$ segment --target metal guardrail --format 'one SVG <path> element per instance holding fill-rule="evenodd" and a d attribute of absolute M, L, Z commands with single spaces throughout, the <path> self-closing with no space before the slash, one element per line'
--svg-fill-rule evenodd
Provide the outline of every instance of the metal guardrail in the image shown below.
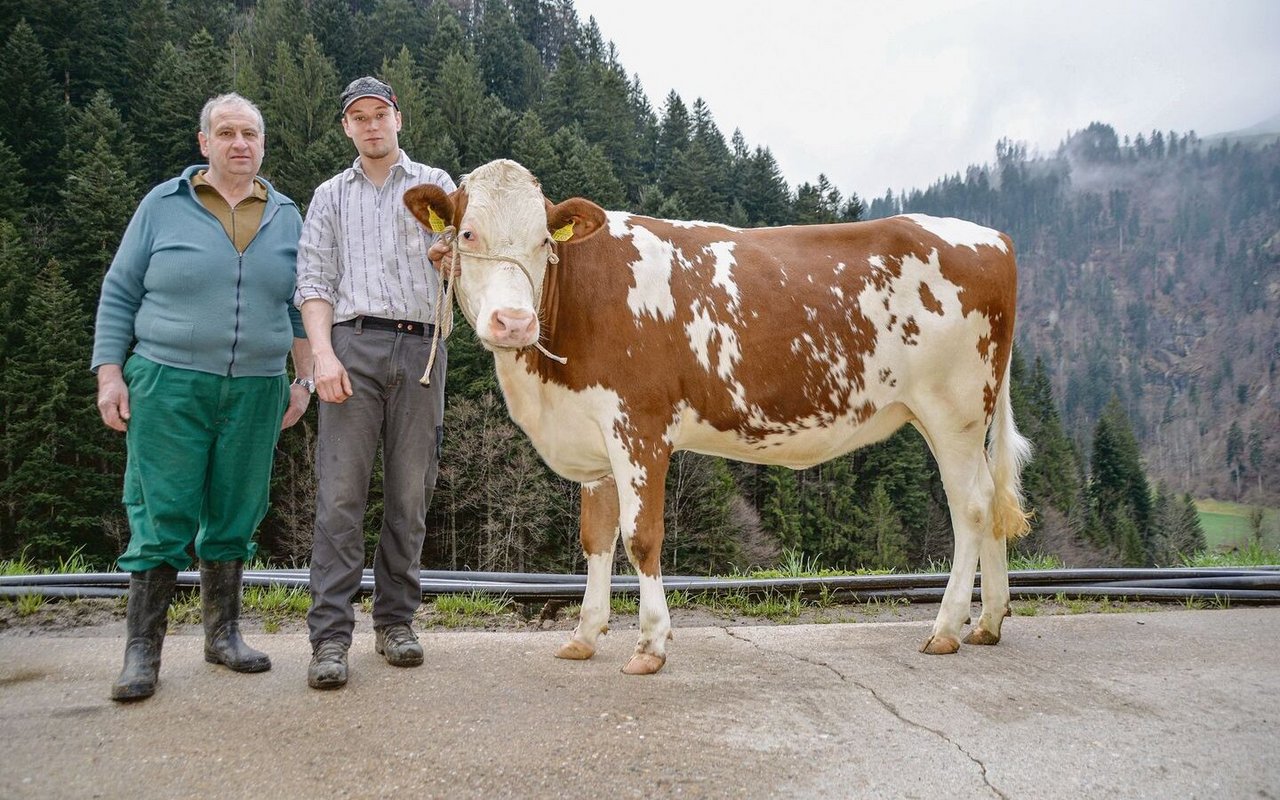
<path fill-rule="evenodd" d="M 1015 599 L 1043 597 L 1131 599 L 1157 602 L 1224 601 L 1240 605 L 1280 605 L 1280 565 L 1246 568 L 1077 569 L 1010 571 L 1011 596 Z M 806 596 L 824 596 L 848 602 L 895 599 L 934 603 L 941 599 L 949 576 L 944 573 L 922 574 L 854 575 L 798 578 L 729 578 L 686 576 L 664 576 L 663 585 L 669 591 L 684 591 L 696 595 L 738 592 L 750 595 L 800 593 Z M 521 603 L 579 600 L 585 589 L 586 575 L 422 570 L 420 584 L 425 597 L 478 592 L 508 598 Z M 0 576 L 0 597 L 38 595 L 53 599 L 116 597 L 127 594 L 128 572 Z M 245 570 L 244 586 L 309 588 L 308 570 Z M 615 595 L 638 595 L 638 579 L 633 575 L 614 575 L 611 590 Z M 179 587 L 198 587 L 199 572 L 185 571 L 178 574 Z M 365 569 L 359 592 L 370 593 L 373 589 L 373 571 Z M 975 601 L 981 590 L 974 588 Z"/>

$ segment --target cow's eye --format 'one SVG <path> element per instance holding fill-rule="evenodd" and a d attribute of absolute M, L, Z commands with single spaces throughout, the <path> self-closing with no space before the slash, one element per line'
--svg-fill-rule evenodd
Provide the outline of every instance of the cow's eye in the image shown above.
<path fill-rule="evenodd" d="M 464 230 L 462 233 L 462 238 L 465 240 L 470 241 L 474 240 L 474 233 L 469 230 Z"/>

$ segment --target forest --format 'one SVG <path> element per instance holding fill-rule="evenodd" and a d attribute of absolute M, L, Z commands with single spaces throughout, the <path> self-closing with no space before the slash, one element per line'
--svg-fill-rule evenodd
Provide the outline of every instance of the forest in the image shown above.
<path fill-rule="evenodd" d="M 1017 423 L 1036 449 L 1023 477 L 1036 520 L 1021 549 L 1058 555 L 1069 566 L 1172 564 L 1206 546 L 1193 496 L 1276 504 L 1280 419 L 1276 374 L 1280 350 L 1280 143 L 1201 139 L 1195 132 L 1154 131 L 1122 135 L 1101 121 L 1069 135 L 1052 154 L 1031 153 L 1018 141 L 994 142 L 994 160 L 942 177 L 932 185 L 870 199 L 843 194 L 821 174 L 792 188 L 768 148 L 735 128 L 727 138 L 707 102 L 670 92 L 656 109 L 593 20 L 581 21 L 568 0 L 18 0 L 0 8 L 0 74 L 8 112 L 0 118 L 0 315 L 11 321 L 0 338 L 0 556 L 53 566 L 74 554 L 109 569 L 129 536 L 120 504 L 125 442 L 99 420 L 89 359 L 101 280 L 137 201 L 150 187 L 200 160 L 195 137 L 200 106 L 213 95 L 234 89 L 260 104 L 267 124 L 265 177 L 305 208 L 314 188 L 355 158 L 337 120 L 337 92 L 353 77 L 375 73 L 395 87 L 405 122 L 399 143 L 412 158 L 460 175 L 496 157 L 515 158 L 534 172 L 553 201 L 581 194 L 607 207 L 666 218 L 718 221 L 741 227 L 860 220 L 910 211 L 962 217 L 1009 232 L 1017 244 L 1021 275 L 1013 389 Z M 940 481 L 922 438 L 908 428 L 880 444 L 801 472 L 681 453 L 669 473 L 664 569 L 671 574 L 724 573 L 791 557 L 838 569 L 921 569 L 951 558 L 951 533 Z M 450 345 L 445 447 L 422 565 L 437 569 L 580 571 L 576 487 L 549 473 L 508 417 L 487 356 L 459 316 Z M 278 443 L 271 511 L 259 531 L 260 554 L 276 565 L 306 565 L 312 537 L 314 410 Z M 381 525 L 377 474 L 365 526 L 371 542 Z"/>

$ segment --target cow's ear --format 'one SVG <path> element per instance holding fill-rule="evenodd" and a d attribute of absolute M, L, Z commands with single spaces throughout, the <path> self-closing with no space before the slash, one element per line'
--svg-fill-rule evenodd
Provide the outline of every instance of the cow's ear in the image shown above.
<path fill-rule="evenodd" d="M 585 240 L 605 226 L 606 221 L 605 212 L 597 205 L 583 198 L 571 198 L 556 205 L 547 207 L 547 227 L 555 241 L 575 243 Z"/>
<path fill-rule="evenodd" d="M 406 191 L 403 196 L 403 202 L 417 220 L 423 225 L 435 233 L 443 232 L 455 215 L 453 197 L 445 192 L 441 187 L 433 184 L 421 184 Z"/>

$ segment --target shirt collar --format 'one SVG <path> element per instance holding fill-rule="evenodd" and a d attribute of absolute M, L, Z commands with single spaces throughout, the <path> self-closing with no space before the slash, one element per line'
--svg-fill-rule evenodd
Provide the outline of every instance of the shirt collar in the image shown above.
<path fill-rule="evenodd" d="M 404 150 L 400 148 L 397 160 L 392 165 L 390 171 L 393 172 L 398 168 L 407 175 L 411 175 L 415 174 L 414 163 L 408 157 Z M 362 166 L 361 159 L 358 155 L 353 162 L 352 167 L 347 172 L 347 180 L 353 180 L 358 176 L 366 176 Z"/>
<path fill-rule="evenodd" d="M 207 180 L 207 169 L 198 169 L 190 178 L 193 187 L 207 187 L 217 192 L 215 187 Z M 268 198 L 266 186 L 262 180 L 255 176 L 253 183 L 253 187 L 250 196 L 258 200 L 265 202 Z"/>

